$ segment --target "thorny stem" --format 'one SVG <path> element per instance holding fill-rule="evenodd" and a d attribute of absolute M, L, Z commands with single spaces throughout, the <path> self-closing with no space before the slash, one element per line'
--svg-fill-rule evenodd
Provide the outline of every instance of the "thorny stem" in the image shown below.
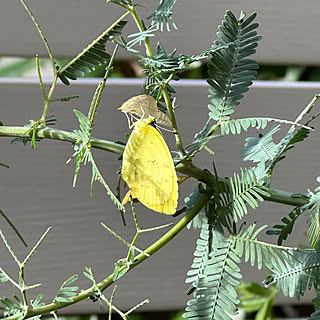
<path fill-rule="evenodd" d="M 7 222 L 17 235 L 24 245 L 25 247 L 29 247 L 28 246 L 26 242 L 19 231 L 17 229 L 11 221 L 4 212 L 0 209 L 0 214 Z"/>
<path fill-rule="evenodd" d="M 29 306 L 28 307 L 27 291 L 25 288 L 22 288 L 21 292 L 23 299 L 23 303 L 26 309 L 28 310 Z M 24 266 L 23 264 L 20 268 L 20 274 L 22 275 L 20 275 L 23 281 L 23 286 L 25 285 L 24 282 Z"/>
<path fill-rule="evenodd" d="M 135 21 L 138 28 L 141 32 L 145 31 L 145 28 L 144 28 L 142 23 L 138 16 L 137 11 L 136 13 L 135 7 L 131 7 L 133 8 L 130 10 L 132 16 Z M 152 57 L 152 55 L 153 55 L 151 46 L 149 37 L 146 37 L 144 41 L 146 49 L 146 53 L 148 57 Z"/>
<path fill-rule="evenodd" d="M 38 32 L 39 33 L 46 48 L 52 64 L 53 71 L 55 74 L 55 65 L 53 56 L 49 45 L 41 30 L 39 25 L 32 14 L 29 8 L 23 0 L 20 0 L 22 4 L 32 20 Z"/>
<path fill-rule="evenodd" d="M 113 301 L 114 297 L 117 287 L 116 285 L 113 289 L 112 294 L 110 299 L 109 310 L 109 315 L 108 319 L 111 320 L 112 311 L 113 307 Z"/>
<path fill-rule="evenodd" d="M 267 192 L 271 195 L 268 197 L 264 195 L 264 200 L 295 206 L 301 206 L 308 203 L 308 199 L 302 195 L 299 197 L 296 193 L 292 193 L 284 191 L 266 188 Z M 212 177 L 208 172 L 197 167 L 190 161 L 184 161 L 176 165 L 176 170 L 180 173 L 194 178 L 206 184 L 211 185 L 213 182 Z M 52 139 L 74 143 L 79 143 L 80 138 L 76 133 L 50 128 L 37 129 L 36 138 L 43 138 Z M 123 153 L 125 146 L 120 144 L 101 139 L 91 138 L 91 147 L 111 152 L 120 155 Z M 27 131 L 26 127 L 12 127 L 0 126 L 0 137 L 16 137 L 31 136 L 31 134 L 25 132 Z M 225 179 L 219 178 L 222 182 Z"/>
<path fill-rule="evenodd" d="M 11 282 L 12 285 L 19 289 L 20 289 L 19 285 L 3 270 L 0 266 L 0 270 L 3 275 L 7 278 L 9 282 Z"/>
<path fill-rule="evenodd" d="M 90 136 L 94 120 L 101 98 L 104 89 L 106 84 L 106 82 L 109 76 L 112 71 L 112 66 L 114 61 L 115 55 L 118 49 L 119 45 L 117 43 L 114 49 L 114 50 L 107 67 L 106 67 L 104 76 L 101 82 L 100 82 L 96 91 L 93 99 L 88 113 L 88 117 L 90 121 Z"/>
<path fill-rule="evenodd" d="M 175 135 L 176 143 L 180 145 L 182 148 L 182 142 L 181 137 L 178 130 L 176 121 L 172 105 L 167 88 L 166 86 L 165 86 L 162 91 L 163 92 L 163 96 L 169 113 Z M 182 153 L 181 155 L 180 153 L 180 157 L 183 157 Z"/>
<path fill-rule="evenodd" d="M 38 75 L 39 81 L 43 96 L 45 102 L 46 101 L 48 100 L 45 92 L 42 78 L 41 73 L 39 60 L 39 56 L 37 54 L 36 57 L 36 67 Z"/>
<path fill-rule="evenodd" d="M 173 78 L 174 74 L 172 74 L 169 78 L 164 84 L 163 92 L 163 96 L 171 119 L 173 127 L 175 133 L 176 143 L 182 146 L 182 143 L 180 135 L 177 126 L 171 102 L 169 96 L 167 88 L 169 81 Z M 130 11 L 132 16 L 135 21 L 138 28 L 141 32 L 145 31 L 145 29 L 140 18 L 139 18 L 134 6 L 133 5 L 130 9 L 126 8 L 129 12 Z M 146 37 L 144 41 L 146 49 L 146 53 L 148 57 L 152 57 L 153 55 L 149 37 Z"/>
<path fill-rule="evenodd" d="M 48 112 L 50 103 L 51 102 L 51 98 L 55 88 L 58 77 L 58 74 L 56 73 L 55 72 L 52 84 L 46 100 L 45 103 L 43 112 L 41 117 L 41 121 L 44 125 L 45 124 L 47 117 Z"/>
<path fill-rule="evenodd" d="M 141 253 L 135 257 L 135 261 L 129 266 L 124 266 L 118 271 L 121 272 L 125 268 L 129 268 L 129 271 L 141 263 L 162 248 L 166 244 L 176 236 L 179 232 L 183 230 L 190 221 L 194 218 L 207 202 L 210 198 L 210 194 L 206 193 L 202 193 L 200 197 L 197 202 L 186 214 L 183 218 L 163 236 L 157 241 L 150 246 Z M 28 318 L 36 316 L 41 314 L 45 314 L 71 305 L 90 297 L 93 288 L 91 286 L 89 289 L 81 291 L 77 296 L 71 297 L 72 301 L 68 302 L 54 302 L 50 304 L 40 307 L 33 309 L 29 309 L 24 318 Z M 113 283 L 113 273 L 106 278 L 102 281 L 96 284 L 99 290 L 103 291 L 107 288 Z M 17 314 L 6 318 L 8 320 L 15 320 L 19 318 L 22 314 Z"/>

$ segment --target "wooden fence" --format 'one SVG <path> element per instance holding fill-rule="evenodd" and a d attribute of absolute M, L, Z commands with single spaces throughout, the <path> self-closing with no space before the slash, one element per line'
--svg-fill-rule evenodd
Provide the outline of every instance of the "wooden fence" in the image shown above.
<path fill-rule="evenodd" d="M 50 301 L 64 280 L 76 272 L 80 275 L 79 287 L 86 288 L 91 284 L 81 275 L 85 266 L 91 266 L 98 280 L 113 272 L 114 262 L 126 255 L 126 247 L 100 226 L 100 221 L 111 225 L 129 241 L 134 234 L 133 223 L 128 217 L 128 227 L 123 227 L 119 215 L 102 187 L 97 182 L 93 189 L 93 198 L 90 197 L 91 170 L 89 166 L 81 168 L 77 187 L 73 190 L 72 183 L 75 163 L 65 164 L 74 151 L 69 143 L 54 141 L 39 142 L 36 152 L 20 144 L 9 144 L 11 138 L 0 138 L 1 162 L 10 164 L 10 169 L 1 169 L 0 192 L 0 207 L 15 222 L 30 245 L 34 244 L 48 227 L 52 225 L 52 230 L 27 266 L 28 283 L 40 282 L 43 286 L 33 291 L 35 296 L 40 292 L 45 292 L 44 301 Z M 177 48 L 178 53 L 197 54 L 197 48 L 210 47 L 226 8 L 238 13 L 241 9 L 249 13 L 257 10 L 263 38 L 256 57 L 260 63 L 319 65 L 320 59 L 319 34 L 315 31 L 320 25 L 318 18 L 320 2 L 276 1 L 197 1 L 186 0 L 177 2 L 174 19 L 179 27 L 178 31 L 164 34 L 164 44 L 169 48 Z M 173 310 L 183 308 L 188 298 L 184 295 L 187 286 L 184 281 L 195 247 L 196 232 L 185 230 L 176 240 L 129 274 L 125 279 L 119 281 L 116 302 L 120 307 L 129 308 L 147 297 L 152 302 L 144 306 L 143 310 Z M 30 5 L 56 56 L 65 57 L 73 56 L 122 13 L 101 0 L 88 1 L 80 0 L 65 1 L 33 0 Z M 320 83 L 256 82 L 238 108 L 238 116 L 251 114 L 293 120 L 319 90 Z M 18 1 L 2 0 L 0 7 L 0 55 L 28 56 L 37 54 L 45 55 L 45 50 L 31 21 Z M 296 146 L 285 163 L 280 165 L 273 179 L 273 188 L 296 192 L 304 192 L 315 187 L 320 153 L 320 137 L 316 131 L 307 142 Z M 0 95 L 1 99 L 0 120 L 6 125 L 20 125 L 40 116 L 43 102 L 38 80 L 14 79 L 0 79 Z M 126 118 L 116 109 L 129 97 L 140 94 L 142 80 L 109 80 L 103 95 L 93 136 L 109 140 L 125 139 L 125 133 L 129 131 Z M 177 115 L 184 142 L 190 142 L 195 132 L 205 123 L 208 111 L 207 86 L 204 81 L 178 81 L 175 86 L 178 105 Z M 86 112 L 97 84 L 98 79 L 76 81 L 70 86 L 58 85 L 56 96 L 80 95 L 80 99 L 52 104 L 51 112 L 57 119 L 56 128 L 69 130 L 78 127 L 73 108 Z M 239 154 L 239 137 L 230 137 L 222 143 L 217 138 L 212 146 L 216 154 L 215 159 L 221 176 L 230 176 L 234 169 L 244 166 Z M 259 209 L 249 216 L 250 222 L 256 219 L 271 226 L 288 214 L 288 207 L 263 202 Z M 94 150 L 96 159 L 108 183 L 115 188 L 118 177 L 116 173 L 121 164 L 116 155 Z M 139 216 L 145 228 L 171 222 L 172 218 L 148 211 L 139 206 Z M 1 222 L 1 227 L 21 258 L 27 252 L 10 228 Z M 0 245 L 1 266 L 10 273 L 14 274 L 15 264 L 5 247 Z M 70 313 L 97 312 L 98 306 L 88 301 L 63 310 Z M 161 231 L 144 235 L 138 244 L 142 248 L 162 235 Z M 180 191 L 180 204 L 196 184 L 190 179 Z M 248 269 L 245 280 L 261 282 L 264 274 Z M 210 158 L 204 153 L 195 157 L 195 164 L 211 167 Z M 306 242 L 302 227 L 290 244 L 295 245 Z M 8 283 L 0 285 L 0 297 L 15 291 L 13 287 Z M 159 1 L 144 1 L 146 11 L 155 6 Z M 279 295 L 277 303 L 295 302 Z M 165 133 L 166 140 L 172 146 L 174 142 L 171 134 Z M 311 298 L 307 295 L 301 301 L 309 303 Z M 129 58 L 123 51 L 122 58 Z"/>

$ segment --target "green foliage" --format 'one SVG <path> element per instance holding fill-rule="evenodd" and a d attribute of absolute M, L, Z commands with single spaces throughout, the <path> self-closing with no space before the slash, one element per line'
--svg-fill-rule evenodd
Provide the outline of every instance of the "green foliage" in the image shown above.
<path fill-rule="evenodd" d="M 214 208 L 212 208 L 212 202 L 210 201 L 202 208 L 193 220 L 189 223 L 187 227 L 190 229 L 192 227 L 195 229 L 199 229 L 202 227 L 203 223 L 207 223 L 208 217 Z M 199 199 L 200 197 L 200 190 L 199 185 L 198 187 L 194 189 L 192 193 L 184 199 L 184 201 L 189 209 L 193 207 Z"/>
<path fill-rule="evenodd" d="M 0 308 L 3 312 L 4 317 L 7 317 L 22 313 L 22 317 L 21 315 L 18 319 L 23 319 L 23 312 L 25 311 L 24 308 L 23 304 L 18 296 L 14 295 L 14 297 L 15 301 L 10 299 L 6 297 L 2 298 L 0 298 L 0 302 L 2 305 Z"/>
<path fill-rule="evenodd" d="M 284 217 L 280 220 L 284 223 L 283 225 L 279 225 L 279 224 L 273 226 L 274 229 L 277 229 L 275 230 L 268 230 L 267 233 L 269 235 L 275 235 L 279 236 L 277 241 L 278 245 L 282 245 L 283 241 L 285 241 L 292 232 L 293 230 L 294 224 L 302 213 L 305 212 L 299 207 L 294 209 L 294 210 L 290 212 L 288 217 Z"/>
<path fill-rule="evenodd" d="M 257 268 L 260 270 L 263 266 L 269 269 L 272 268 L 273 264 L 277 264 L 282 259 L 286 260 L 287 256 L 285 251 L 280 247 L 264 243 L 257 240 L 258 234 L 267 227 L 266 225 L 259 228 L 255 231 L 256 224 L 252 223 L 246 230 L 243 229 L 244 225 L 242 226 L 237 234 L 233 235 L 234 241 L 234 252 L 240 257 L 244 256 L 244 260 L 246 263 L 250 261 L 251 266 L 257 264 Z"/>
<path fill-rule="evenodd" d="M 214 121 L 221 122 L 227 120 L 234 111 L 234 107 L 239 104 L 239 100 L 243 98 L 243 93 L 247 91 L 252 82 L 256 77 L 258 66 L 254 60 L 244 59 L 248 56 L 256 52 L 257 42 L 262 38 L 256 34 L 255 28 L 259 27 L 257 23 L 250 24 L 255 18 L 257 14 L 253 14 L 243 21 L 242 19 L 237 20 L 235 16 L 229 11 L 227 11 L 217 34 L 220 40 L 215 41 L 215 45 L 229 44 L 228 48 L 213 53 L 208 68 L 209 79 L 207 81 L 210 86 L 209 91 L 211 95 L 209 96 L 211 103 L 209 106 L 210 111 L 209 115 Z"/>
<path fill-rule="evenodd" d="M 309 133 L 310 133 L 310 130 L 305 128 L 301 128 L 295 133 L 294 134 L 295 128 L 296 127 L 292 126 L 291 126 L 286 135 L 279 143 L 278 146 L 278 152 L 276 156 L 274 156 L 269 166 L 269 167 L 268 171 L 271 172 L 277 163 L 285 158 L 285 153 L 294 147 L 295 144 L 302 141 L 306 138 L 307 138 Z"/>
<path fill-rule="evenodd" d="M 255 30 L 258 26 L 258 23 L 252 23 L 256 16 L 255 12 L 245 20 L 243 18 L 237 19 L 232 12 L 227 11 L 217 34 L 220 39 L 215 41 L 213 47 L 216 46 L 220 49 L 211 53 L 212 56 L 208 65 L 208 70 L 209 98 L 211 103 L 208 105 L 209 111 L 209 118 L 203 129 L 195 135 L 193 142 L 186 147 L 187 152 L 187 156 L 191 156 L 203 148 L 206 143 L 215 136 L 214 132 L 218 129 L 220 125 L 223 126 L 223 134 L 227 134 L 229 130 L 233 133 L 238 132 L 242 128 L 246 130 L 250 125 L 265 126 L 265 120 L 254 119 L 240 120 L 232 122 L 228 122 L 240 100 L 244 97 L 244 93 L 249 90 L 253 80 L 256 78 L 258 66 L 256 61 L 246 58 L 255 53 L 258 42 L 261 38 Z M 229 123 L 223 124 L 225 122 Z"/>
<path fill-rule="evenodd" d="M 313 312 L 308 320 L 319 320 L 320 318 L 320 299 L 319 290 L 316 291 L 317 295 L 312 301 L 315 308 L 315 312 Z"/>
<path fill-rule="evenodd" d="M 318 246 L 320 235 L 320 224 L 319 219 L 320 219 L 319 215 L 320 205 L 320 186 L 318 186 L 315 190 L 316 194 L 311 194 L 311 195 L 309 203 L 303 208 L 308 208 L 308 212 L 309 216 L 308 222 L 309 226 L 307 234 L 308 234 L 309 242 L 312 248 L 314 248 Z M 320 183 L 320 177 L 317 177 L 317 182 Z"/>
<path fill-rule="evenodd" d="M 61 68 L 57 68 L 60 78 L 63 83 L 67 85 L 69 84 L 68 78 L 74 80 L 75 80 L 79 77 L 83 77 L 85 74 L 89 73 L 94 70 L 99 66 L 103 64 L 107 64 L 110 60 L 111 56 L 105 51 L 107 41 L 122 34 L 122 30 L 127 23 L 127 21 L 120 21 L 114 26 L 109 30 L 103 33 L 83 50 L 80 54 L 68 63 L 68 64 Z"/>
<path fill-rule="evenodd" d="M 194 55 L 190 56 L 184 55 L 175 56 L 176 49 L 169 53 L 168 54 L 162 44 L 158 41 L 156 55 L 149 57 L 144 57 L 139 54 L 140 62 L 144 68 L 149 78 L 160 79 L 165 79 L 171 76 L 175 80 L 180 79 L 172 76 L 184 71 L 194 62 L 195 62 L 207 59 L 210 55 L 227 47 L 228 46 L 223 44 L 219 45 L 214 45 L 210 48 L 198 55 Z"/>
<path fill-rule="evenodd" d="M 257 180 L 256 175 L 254 169 L 241 169 L 241 176 L 235 173 L 233 179 L 231 176 L 229 179 L 229 193 L 226 198 L 227 198 L 226 206 L 229 207 L 233 215 L 233 219 L 237 222 L 239 218 L 241 220 L 247 212 L 247 204 L 254 209 L 258 207 L 258 202 L 256 200 L 263 201 L 263 196 L 269 196 L 268 192 L 263 189 L 263 181 Z"/>
<path fill-rule="evenodd" d="M 175 30 L 177 27 L 175 23 L 172 18 L 173 12 L 172 10 L 176 2 L 176 0 L 160 0 L 159 4 L 155 12 L 152 13 L 148 18 L 148 19 L 152 18 L 152 21 L 151 26 L 155 25 L 157 29 L 163 31 L 164 27 L 164 23 L 166 26 L 167 31 L 170 31 L 170 22 Z"/>
<path fill-rule="evenodd" d="M 287 256 L 287 260 L 283 261 L 279 260 L 278 263 L 274 263 L 271 269 L 272 273 L 267 276 L 264 284 L 269 285 L 275 282 L 277 288 L 282 291 L 285 296 L 293 297 L 296 296 L 298 300 L 303 296 L 305 292 L 313 287 L 319 290 L 320 268 L 319 246 L 316 250 L 294 251 L 289 255 Z"/>
<path fill-rule="evenodd" d="M 248 127 L 254 127 L 258 129 L 264 129 L 270 119 L 268 118 L 244 118 L 242 119 L 235 119 L 223 121 L 221 124 L 221 133 L 222 135 L 226 135 L 230 133 L 233 134 L 240 134 L 242 129 L 246 131 L 250 128 Z"/>
<path fill-rule="evenodd" d="M 124 39 L 122 39 L 123 43 L 125 43 L 125 48 L 130 49 L 135 45 L 137 44 L 141 45 L 147 38 L 153 37 L 155 36 L 154 32 L 158 29 L 152 26 L 147 29 L 143 31 L 135 33 L 128 35 L 128 38 L 135 38 L 133 39 L 127 43 L 126 44 Z M 134 50 L 131 51 L 134 52 L 138 53 L 138 51 Z"/>
<path fill-rule="evenodd" d="M 240 283 L 238 279 L 241 279 L 240 269 L 238 266 L 240 259 L 232 250 L 232 240 L 223 236 L 220 232 L 215 230 L 208 224 L 203 224 L 201 230 L 200 237 L 197 241 L 197 247 L 194 255 L 195 257 L 193 261 L 192 268 L 188 273 L 187 283 L 191 283 L 195 289 L 192 299 L 188 301 L 183 317 L 189 319 L 231 319 L 230 315 L 237 315 L 237 308 L 236 306 L 239 302 L 235 288 Z"/>
<path fill-rule="evenodd" d="M 33 59 L 25 58 L 21 58 L 17 59 L 17 58 L 5 60 L 7 58 L 1 57 L 0 62 L 5 62 L 5 64 L 4 65 L 0 67 L 0 77 L 20 77 L 26 74 L 32 70 L 34 69 L 34 61 Z"/>
<path fill-rule="evenodd" d="M 193 298 L 189 301 L 185 310 L 184 318 L 193 319 L 231 319 L 230 315 L 238 314 L 236 306 L 239 302 L 235 288 L 240 284 L 239 280 L 242 276 L 238 265 L 241 261 L 241 257 L 246 262 L 250 261 L 251 266 L 257 265 L 258 269 L 265 267 L 271 270 L 274 265 L 280 265 L 282 260 L 288 261 L 288 253 L 283 248 L 261 242 L 257 240 L 258 234 L 267 227 L 265 225 L 255 230 L 255 224 L 250 225 L 246 230 L 243 224 L 237 232 L 234 224 L 232 237 L 225 237 L 222 232 L 220 224 L 211 224 L 202 222 L 200 237 L 197 241 L 197 245 L 194 255 L 194 259 L 191 268 L 188 272 L 186 282 L 192 284 L 190 292 L 193 292 Z M 271 301 L 262 303 L 266 303 L 264 313 L 268 312 L 268 305 Z"/>
<path fill-rule="evenodd" d="M 279 145 L 275 144 L 272 137 L 280 128 L 280 125 L 276 125 L 269 130 L 265 135 L 261 135 L 257 138 L 251 137 L 246 138 L 246 143 L 244 147 L 240 152 L 242 157 L 244 161 L 263 162 L 271 161 L 278 153 L 280 148 Z"/>
<path fill-rule="evenodd" d="M 317 311 L 313 312 L 308 320 L 319 320 L 320 318 L 320 310 L 315 310 Z"/>
<path fill-rule="evenodd" d="M 75 274 L 65 281 L 60 288 L 53 302 L 73 302 L 72 297 L 76 296 L 79 289 L 77 286 L 72 286 L 74 287 L 68 286 L 77 280 L 79 275 Z"/>
<path fill-rule="evenodd" d="M 278 292 L 278 290 L 273 287 L 267 288 L 262 287 L 255 283 L 249 282 L 251 283 L 246 283 L 242 282 L 240 286 L 237 287 L 237 290 L 240 294 L 240 300 L 241 302 L 240 307 L 247 313 L 257 312 L 256 313 L 254 320 L 272 320 L 272 309 L 275 297 Z"/>

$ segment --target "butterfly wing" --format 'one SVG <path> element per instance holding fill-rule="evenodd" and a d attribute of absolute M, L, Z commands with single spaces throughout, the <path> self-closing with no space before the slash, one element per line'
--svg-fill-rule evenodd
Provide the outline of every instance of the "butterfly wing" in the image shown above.
<path fill-rule="evenodd" d="M 135 124 L 135 128 L 132 133 L 129 139 L 124 152 L 123 157 L 122 176 L 131 190 L 133 196 L 137 198 L 142 203 L 149 208 L 162 213 L 169 214 L 173 214 L 177 208 L 178 191 L 177 178 L 170 152 L 161 134 L 157 129 L 150 125 L 150 119 L 140 120 Z"/>
<path fill-rule="evenodd" d="M 171 121 L 167 115 L 159 110 L 157 106 L 156 100 L 152 96 L 148 95 L 139 95 L 134 97 L 133 97 L 123 103 L 119 110 L 135 115 L 141 118 L 141 117 L 148 118 L 149 116 L 153 116 L 158 124 L 162 124 L 172 128 L 172 124 Z"/>

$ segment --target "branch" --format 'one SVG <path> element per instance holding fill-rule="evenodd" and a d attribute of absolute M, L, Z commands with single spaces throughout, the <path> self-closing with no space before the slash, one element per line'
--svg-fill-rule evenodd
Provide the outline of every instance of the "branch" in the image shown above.
<path fill-rule="evenodd" d="M 144 250 L 144 252 L 135 257 L 135 262 L 129 266 L 129 271 L 141 263 L 159 250 L 180 232 L 184 229 L 187 224 L 194 218 L 207 202 L 210 198 L 210 194 L 203 193 L 200 197 L 196 204 L 189 210 L 183 218 L 163 236 L 160 239 Z M 24 319 L 51 312 L 71 305 L 90 297 L 92 294 L 92 286 L 88 289 L 83 291 L 77 296 L 71 297 L 72 301 L 68 302 L 54 302 L 50 304 L 34 309 L 29 310 L 25 316 Z M 106 278 L 102 281 L 96 284 L 99 290 L 103 291 L 115 282 L 113 279 L 113 273 Z M 7 317 L 6 320 L 16 320 L 20 318 L 22 314 L 16 314 L 13 316 Z M 126 267 L 121 267 L 119 271 Z"/>
<path fill-rule="evenodd" d="M 47 128 L 39 129 L 37 130 L 35 138 L 44 138 L 58 140 L 73 143 L 78 143 L 80 138 L 76 133 L 57 129 L 51 128 L 45 127 Z M 123 150 L 124 150 L 125 146 L 120 144 L 101 139 L 91 138 L 91 146 L 95 148 L 105 150 L 114 153 L 118 154 L 122 154 Z M 30 132 L 28 133 L 29 128 L 25 127 L 13 126 L 0 126 L 0 137 L 23 137 L 27 136 L 31 137 L 32 133 Z"/>
<path fill-rule="evenodd" d="M 269 197 L 263 196 L 264 200 L 299 207 L 308 203 L 309 199 L 303 194 L 292 193 L 280 190 L 265 188 L 265 189 L 270 195 Z M 177 171 L 178 172 L 194 178 L 210 186 L 214 186 L 214 182 L 210 173 L 197 167 L 190 161 L 184 161 L 175 166 Z M 45 138 L 75 143 L 79 143 L 80 137 L 75 133 L 47 127 L 36 131 L 36 138 Z M 91 147 L 121 155 L 123 153 L 125 146 L 117 143 L 101 139 L 91 138 Z M 31 133 L 26 134 L 28 128 L 24 127 L 4 126 L 0 126 L 0 137 L 22 137 L 27 135 L 31 137 Z M 220 181 L 226 181 L 222 178 L 219 178 Z"/>

